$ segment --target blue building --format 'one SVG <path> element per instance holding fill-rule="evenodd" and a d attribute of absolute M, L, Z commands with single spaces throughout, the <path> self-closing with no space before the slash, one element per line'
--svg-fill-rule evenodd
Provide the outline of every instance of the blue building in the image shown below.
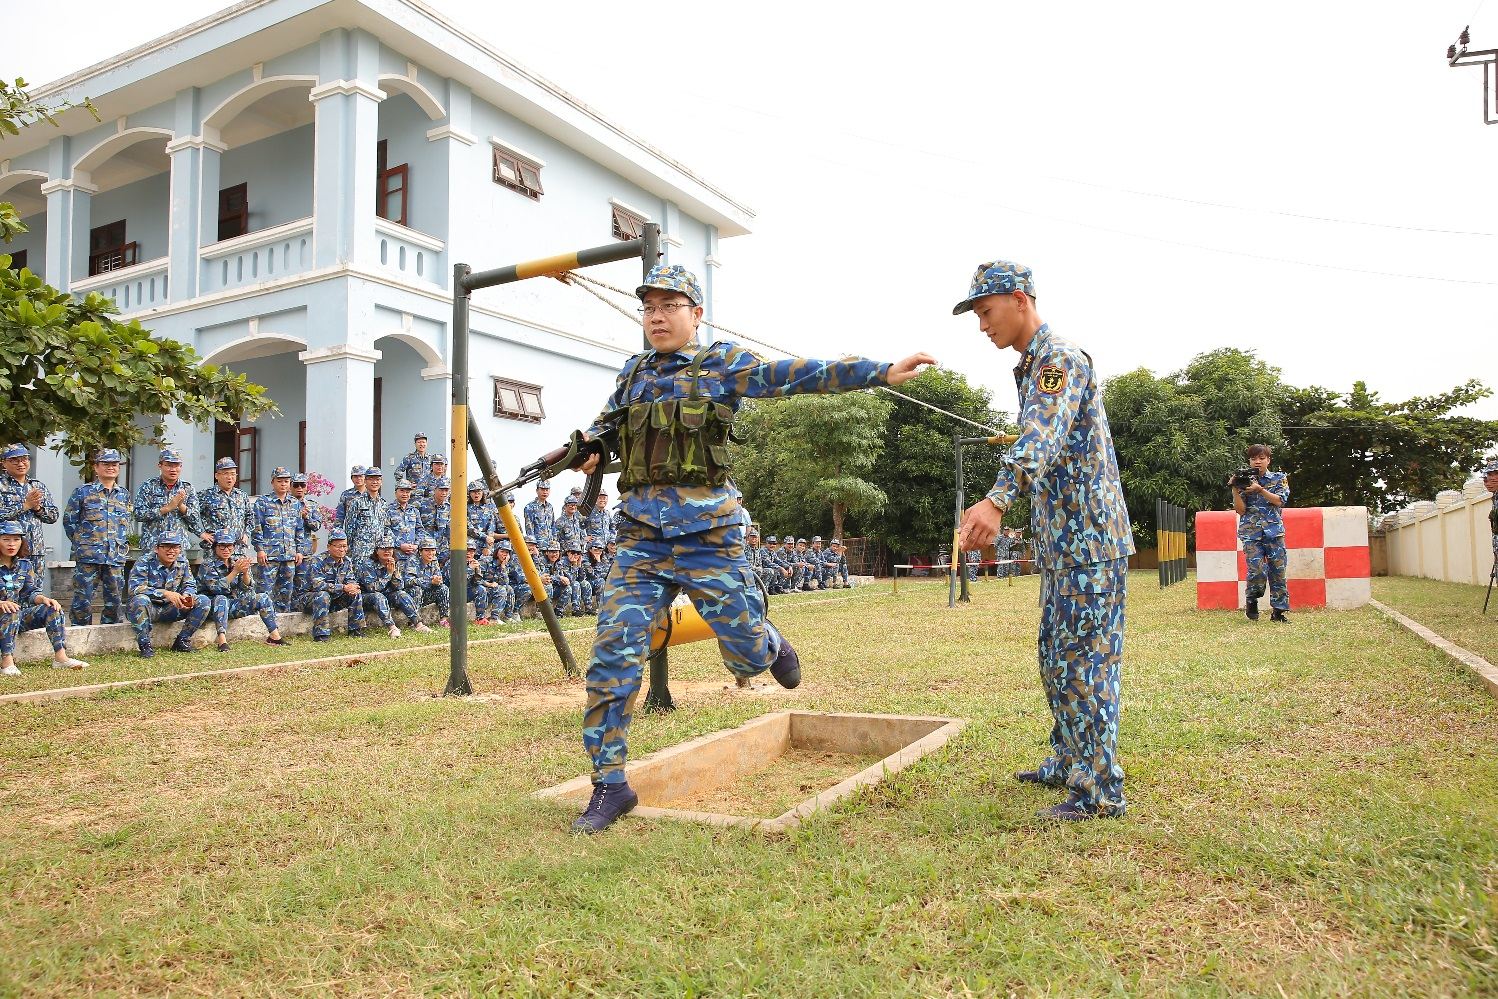
<path fill-rule="evenodd" d="M 211 487 L 214 459 L 235 456 L 246 492 L 266 492 L 274 465 L 322 473 L 344 487 L 351 464 L 378 462 L 390 473 L 418 430 L 430 434 L 432 451 L 446 451 L 449 438 L 451 271 L 455 261 L 485 268 L 634 236 L 646 220 L 661 224 L 666 258 L 702 274 L 710 311 L 718 239 L 747 233 L 753 213 L 693 173 L 415 0 L 247 0 L 171 34 L 36 90 L 33 96 L 49 104 L 91 96 L 104 122 L 77 111 L 0 144 L 0 197 L 15 204 L 30 231 L 6 248 L 50 284 L 77 294 L 100 291 L 158 335 L 192 344 L 207 361 L 244 373 L 280 405 L 280 417 L 202 430 L 169 423 L 168 438 L 184 452 L 184 476 L 200 489 Z M 592 297 L 553 280 L 537 279 L 475 294 L 472 320 L 470 402 L 503 475 L 595 416 L 618 368 L 640 343 L 640 328 Z M 63 500 L 80 479 L 67 463 L 43 447 L 33 470 Z M 623 288 L 639 283 L 638 261 L 591 269 L 588 274 Z M 155 449 L 136 448 L 126 482 L 132 487 L 155 474 Z M 53 560 L 69 557 L 64 537 L 52 528 Z"/>

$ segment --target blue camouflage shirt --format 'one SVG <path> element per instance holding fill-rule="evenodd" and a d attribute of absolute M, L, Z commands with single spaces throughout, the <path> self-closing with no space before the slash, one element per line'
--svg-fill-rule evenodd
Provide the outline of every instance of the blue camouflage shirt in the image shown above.
<path fill-rule="evenodd" d="M 390 509 L 394 504 L 382 494 L 375 496 L 366 493 L 354 498 L 343 525 L 348 537 L 351 556 L 358 561 L 369 557 L 385 531 Z"/>
<path fill-rule="evenodd" d="M 257 589 L 253 581 L 253 572 L 240 575 L 230 582 L 229 577 L 233 570 L 232 559 L 226 563 L 215 555 L 211 555 L 200 563 L 198 571 L 199 591 L 210 596 L 244 597 L 256 593 Z"/>
<path fill-rule="evenodd" d="M 80 563 L 124 566 L 129 550 L 127 538 L 131 516 L 130 494 L 118 483 L 109 490 L 96 481 L 78 486 L 70 496 L 63 515 L 64 532 L 71 542 L 73 560 Z"/>
<path fill-rule="evenodd" d="M 794 358 L 767 362 L 735 344 L 712 343 L 700 367 L 699 396 L 737 408 L 742 399 L 782 397 L 799 394 L 836 393 L 885 385 L 890 364 L 865 360 L 834 361 Z M 731 524 L 748 524 L 737 489 L 730 481 L 721 486 L 649 485 L 625 490 L 619 504 L 624 516 L 660 530 L 665 537 L 677 537 Z M 691 342 L 680 350 L 664 355 L 652 350 L 646 352 L 625 397 L 626 381 L 634 358 L 617 375 L 615 390 L 589 432 L 595 438 L 603 432 L 609 415 L 636 402 L 688 398 L 692 387 L 688 371 L 700 348 Z"/>
<path fill-rule="evenodd" d="M 404 544 L 416 544 L 423 532 L 422 511 L 414 502 L 408 501 L 404 507 L 397 502 L 391 504 L 386 512 L 386 528 L 393 537 L 397 546 Z"/>
<path fill-rule="evenodd" d="M 249 545 L 253 529 L 250 497 L 236 486 L 226 493 L 216 485 L 212 489 L 198 493 L 199 516 L 202 529 L 199 533 L 217 534 L 222 531 L 231 531 L 240 539 L 236 545 L 236 552 Z"/>
<path fill-rule="evenodd" d="M 387 593 L 403 589 L 405 584 L 401 568 L 398 561 L 394 562 L 391 567 L 386 567 L 371 557 L 357 561 L 355 573 L 357 581 L 365 593 Z"/>
<path fill-rule="evenodd" d="M 424 510 L 422 521 L 424 531 L 438 542 L 440 552 L 450 551 L 451 517 L 451 500 L 445 500 L 440 504 L 430 503 Z"/>
<path fill-rule="evenodd" d="M 406 455 L 399 464 L 396 477 L 397 481 L 404 479 L 412 483 L 413 487 L 419 485 L 430 472 L 432 461 L 432 453 L 421 454 L 413 450 Z"/>
<path fill-rule="evenodd" d="M 39 480 L 29 478 L 17 479 L 0 471 L 0 521 L 18 521 L 24 529 L 28 550 L 32 559 L 40 561 L 47 553 L 41 525 L 58 523 L 60 512 L 46 486 Z M 25 498 L 33 488 L 42 493 L 40 506 L 35 510 L 25 509 Z"/>
<path fill-rule="evenodd" d="M 181 555 L 169 566 L 163 564 L 154 552 L 139 559 L 130 572 L 127 590 L 127 597 L 145 595 L 154 603 L 165 603 L 165 591 L 170 590 L 185 595 L 198 593 L 197 584 L 187 559 Z"/>
<path fill-rule="evenodd" d="M 1281 509 L 1273 504 L 1261 493 L 1246 493 L 1242 495 L 1245 511 L 1238 524 L 1238 537 L 1244 539 L 1284 537 L 1284 529 Z M 1272 471 L 1258 477 L 1258 483 L 1269 492 L 1281 499 L 1282 503 L 1288 501 L 1290 494 L 1286 473 Z"/>
<path fill-rule="evenodd" d="M 175 528 L 185 535 L 191 545 L 203 532 L 197 496 L 190 483 L 181 479 L 169 488 L 158 475 L 144 482 L 137 488 L 134 500 L 134 515 L 140 526 L 140 547 L 143 552 L 153 552 L 158 536 Z M 187 495 L 185 508 L 162 513 L 161 509 L 169 500 L 183 494 Z"/>
<path fill-rule="evenodd" d="M 316 532 L 322 528 L 322 515 L 316 502 L 311 496 L 304 496 L 296 500 L 300 509 L 300 513 L 303 523 L 304 535 L 302 543 L 298 550 L 304 555 L 311 556 L 313 549 Z"/>
<path fill-rule="evenodd" d="M 549 501 L 544 502 L 537 499 L 526 505 L 523 512 L 525 533 L 540 544 L 544 544 L 555 539 L 556 523 L 556 514 Z"/>
<path fill-rule="evenodd" d="M 39 584 L 40 577 L 34 560 L 19 556 L 10 567 L 0 563 L 0 599 L 15 602 L 24 608 L 36 603 L 36 597 L 42 593 Z"/>
<path fill-rule="evenodd" d="M 281 500 L 273 494 L 265 494 L 257 497 L 252 508 L 252 539 L 255 550 L 265 554 L 268 561 L 294 561 L 295 556 L 301 552 L 306 537 L 300 502 L 288 494 Z"/>
<path fill-rule="evenodd" d="M 1126 558 L 1135 551 L 1131 524 L 1122 490 L 1115 450 L 1092 360 L 1088 354 L 1042 325 L 1035 333 L 1014 373 L 1019 399 L 1019 438 L 1001 458 L 1001 466 L 988 498 L 1005 511 L 1027 490 L 1032 500 L 1031 522 L 1039 563 L 1049 570 Z"/>
<path fill-rule="evenodd" d="M 346 555 L 340 559 L 334 558 L 329 552 L 325 551 L 309 559 L 309 566 L 305 575 L 307 592 L 328 592 L 335 596 L 346 583 L 360 585 L 352 558 Z"/>

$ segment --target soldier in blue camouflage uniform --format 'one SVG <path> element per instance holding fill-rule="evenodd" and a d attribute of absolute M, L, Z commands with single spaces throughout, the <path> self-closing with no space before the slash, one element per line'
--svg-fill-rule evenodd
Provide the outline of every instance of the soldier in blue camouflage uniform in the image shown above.
<path fill-rule="evenodd" d="M 129 578 L 126 616 L 135 633 L 140 658 L 152 658 L 156 654 L 152 644 L 152 623 L 184 622 L 171 648 L 173 652 L 192 653 L 192 637 L 203 626 L 213 609 L 211 601 L 198 595 L 197 582 L 183 551 L 185 536 L 173 528 L 157 536 L 154 554 L 144 555 L 134 565 Z"/>
<path fill-rule="evenodd" d="M 29 477 L 31 462 L 29 450 L 23 444 L 14 443 L 6 446 L 0 455 L 3 459 L 4 474 L 0 476 L 0 521 L 20 523 L 24 531 L 29 560 L 35 570 L 40 571 L 48 551 L 43 535 L 43 524 L 58 523 L 60 512 L 46 485 L 39 480 Z"/>
<path fill-rule="evenodd" d="M 379 466 L 371 466 L 366 469 L 363 494 L 354 498 L 343 526 L 349 541 L 350 554 L 356 563 L 361 563 L 372 556 L 376 545 L 386 532 L 391 502 L 382 495 L 383 473 Z"/>
<path fill-rule="evenodd" d="M 350 471 L 351 487 L 346 489 L 341 492 L 335 509 L 337 527 L 346 528 L 347 518 L 357 498 L 363 494 L 366 467 L 362 465 L 353 465 Z"/>
<path fill-rule="evenodd" d="M 523 509 L 524 534 L 536 540 L 539 545 L 545 545 L 554 540 L 556 515 L 549 501 L 550 481 L 543 479 L 536 482 L 536 498 Z"/>
<path fill-rule="evenodd" d="M 449 586 L 444 566 L 438 557 L 439 546 L 436 540 L 428 535 L 419 540 L 417 561 L 408 567 L 403 567 L 407 595 L 418 608 L 431 604 L 438 608 L 440 627 L 449 627 L 450 607 Z"/>
<path fill-rule="evenodd" d="M 405 480 L 412 483 L 413 488 L 430 473 L 433 456 L 427 452 L 428 442 L 427 434 L 417 432 L 413 439 L 413 451 L 408 453 L 399 464 L 396 470 L 396 480 Z"/>
<path fill-rule="evenodd" d="M 413 501 L 419 508 L 426 509 L 432 504 L 434 492 L 438 482 L 450 487 L 447 472 L 447 464 L 444 454 L 433 454 L 431 462 L 430 471 L 419 480 L 414 480 Z"/>
<path fill-rule="evenodd" d="M 831 553 L 825 549 L 823 539 L 819 536 L 813 536 L 808 553 L 816 579 L 816 589 L 823 590 L 829 588 L 830 576 L 828 572 L 828 557 Z"/>
<path fill-rule="evenodd" d="M 70 622 L 75 626 L 89 626 L 93 620 L 91 606 L 95 584 L 103 589 L 102 624 L 112 624 L 120 621 L 125 565 L 129 550 L 127 537 L 131 516 L 129 493 L 117 483 L 121 459 L 118 450 L 106 448 L 96 454 L 93 466 L 95 481 L 78 486 L 70 496 L 63 515 L 64 532 L 72 544 L 73 572 L 73 594 L 70 606 Z"/>
<path fill-rule="evenodd" d="M 155 549 L 157 537 L 169 531 L 181 534 L 188 538 L 198 538 L 203 532 L 197 496 L 190 483 L 181 479 L 182 464 L 180 453 L 167 447 L 161 451 L 158 464 L 159 475 L 144 482 L 137 488 L 134 499 L 134 515 L 140 526 L 140 546 L 142 553 Z"/>
<path fill-rule="evenodd" d="M 653 348 L 632 358 L 620 373 L 615 390 L 589 434 L 595 436 L 618 420 L 620 428 L 622 514 L 618 557 L 605 584 L 587 682 L 588 700 L 583 722 L 583 740 L 594 767 L 594 794 L 574 830 L 597 833 L 631 808 L 636 800 L 625 779 L 627 733 L 653 625 L 678 592 L 685 592 L 717 636 L 726 664 L 737 677 L 752 677 L 768 670 L 787 688 L 800 683 L 800 664 L 789 642 L 765 619 L 765 597 L 744 557 L 745 513 L 729 476 L 728 432 L 741 399 L 846 391 L 904 382 L 932 358 L 919 354 L 892 366 L 871 361 L 763 360 L 739 346 L 718 343 L 699 349 L 694 342 L 704 302 L 696 277 L 680 266 L 658 265 L 639 288 L 646 336 Z M 598 466 L 596 454 L 580 467 L 586 475 Z"/>
<path fill-rule="evenodd" d="M 585 525 L 585 532 L 587 537 L 600 539 L 601 544 L 611 539 L 613 530 L 612 523 L 613 519 L 608 510 L 608 496 L 606 492 L 600 491 L 593 509 L 586 512 Z"/>
<path fill-rule="evenodd" d="M 815 577 L 808 554 L 807 539 L 797 537 L 791 557 L 791 563 L 793 568 L 792 589 L 799 592 L 815 588 Z"/>
<path fill-rule="evenodd" d="M 318 533 L 324 525 L 321 511 L 314 498 L 307 496 L 308 476 L 302 472 L 292 475 L 291 484 L 291 496 L 297 502 L 303 522 L 305 538 L 301 550 L 305 560 L 315 554 L 318 546 Z"/>
<path fill-rule="evenodd" d="M 304 559 L 302 552 L 305 541 L 305 526 L 300 505 L 290 494 L 291 472 L 279 466 L 272 471 L 272 494 L 257 496 L 251 509 L 252 541 L 260 571 L 260 590 L 270 595 L 276 611 L 285 612 L 291 609 L 297 583 L 297 569 Z"/>
<path fill-rule="evenodd" d="M 197 494 L 201 529 L 199 536 L 206 549 L 215 545 L 217 536 L 225 532 L 232 532 L 236 537 L 234 552 L 236 557 L 244 554 L 251 549 L 253 524 L 251 516 L 252 499 L 237 487 L 238 465 L 232 457 L 223 457 L 216 462 L 214 468 L 215 487 Z"/>
<path fill-rule="evenodd" d="M 746 531 L 746 549 L 745 554 L 746 560 L 761 584 L 769 594 L 770 583 L 769 572 L 766 563 L 767 550 L 761 543 L 760 533 L 757 527 L 750 525 Z"/>
<path fill-rule="evenodd" d="M 276 613 L 270 597 L 257 589 L 254 580 L 254 560 L 247 555 L 236 555 L 235 548 L 241 539 L 239 533 L 231 529 L 222 531 L 214 537 L 210 554 L 202 560 L 198 572 L 199 591 L 210 605 L 217 632 L 217 648 L 220 653 L 230 651 L 228 633 L 230 620 L 257 614 L 267 630 L 266 644 L 277 646 L 286 644 L 279 631 Z"/>
<path fill-rule="evenodd" d="M 497 528 L 497 519 L 484 504 L 486 490 L 484 482 L 478 478 L 468 482 L 467 536 L 476 542 L 477 550 L 481 557 L 488 552 Z"/>
<path fill-rule="evenodd" d="M 580 546 L 587 535 L 586 523 L 580 512 L 581 496 L 574 493 L 568 496 L 564 502 L 563 512 L 556 520 L 556 537 L 564 552 L 570 551 L 570 546 L 575 544 Z"/>
<path fill-rule="evenodd" d="M 779 595 L 786 591 L 786 571 L 783 565 L 779 539 L 777 535 L 769 535 L 764 538 L 764 553 L 762 557 L 765 573 L 766 591 L 768 595 Z"/>
<path fill-rule="evenodd" d="M 483 565 L 480 559 L 477 543 L 471 536 L 467 540 L 466 557 L 467 569 L 466 573 L 467 591 L 466 598 L 463 603 L 472 602 L 474 606 L 473 623 L 480 626 L 486 626 L 495 622 L 490 618 L 495 590 L 486 584 Z M 451 578 L 449 574 L 449 585 L 451 588 Z"/>
<path fill-rule="evenodd" d="M 596 614 L 597 608 L 595 593 L 588 568 L 584 561 L 583 547 L 580 542 L 574 541 L 569 543 L 565 552 L 572 589 L 571 597 L 574 613 L 578 615 Z"/>
<path fill-rule="evenodd" d="M 831 542 L 827 567 L 828 577 L 832 586 L 836 588 L 847 588 L 852 587 L 846 557 L 846 547 L 840 539 L 834 538 Z"/>
<path fill-rule="evenodd" d="M 424 532 L 422 512 L 412 499 L 414 485 L 410 480 L 402 479 L 397 482 L 395 493 L 397 499 L 387 512 L 386 531 L 394 537 L 398 562 L 407 563 L 417 557 L 419 538 Z"/>
<path fill-rule="evenodd" d="M 446 478 L 434 482 L 432 498 L 422 507 L 422 525 L 425 533 L 437 540 L 445 552 L 450 542 L 451 524 L 451 505 L 449 497 L 450 488 Z"/>
<path fill-rule="evenodd" d="M 54 650 L 54 668 L 81 669 L 89 664 L 68 655 L 66 648 L 66 629 L 61 605 L 43 593 L 37 585 L 38 578 L 28 557 L 27 527 L 18 520 L 0 521 L 0 675 L 17 676 L 20 672 L 13 659 L 19 632 L 42 628 L 46 629 Z"/>
<path fill-rule="evenodd" d="M 596 536 L 589 539 L 586 566 L 586 574 L 591 584 L 595 596 L 594 611 L 596 613 L 598 603 L 601 599 L 606 578 L 614 560 L 606 551 L 606 543 Z"/>
<path fill-rule="evenodd" d="M 573 603 L 572 576 L 566 561 L 562 556 L 560 543 L 554 539 L 541 544 L 543 560 L 540 566 L 548 587 L 548 591 L 556 613 L 559 617 L 568 616 L 572 613 Z"/>
<path fill-rule="evenodd" d="M 329 641 L 330 636 L 329 613 L 334 610 L 347 609 L 347 629 L 350 637 L 361 637 L 365 621 L 363 593 L 352 560 L 348 555 L 347 534 L 340 528 L 333 528 L 330 532 L 326 551 L 314 557 L 306 574 L 307 590 L 301 597 L 300 609 L 313 616 L 312 634 L 315 642 Z"/>
<path fill-rule="evenodd" d="M 1010 567 L 1007 563 L 1011 550 L 1009 534 L 1007 530 L 1001 530 L 996 536 L 993 542 L 995 554 L 995 559 L 997 563 L 995 576 L 999 579 L 1007 578 L 1010 574 Z"/>
<path fill-rule="evenodd" d="M 506 538 L 501 538 L 496 541 L 491 554 L 480 559 L 480 571 L 489 590 L 491 616 L 494 622 L 512 624 L 519 623 L 520 591 L 515 584 L 514 572 L 519 569 L 513 557 L 513 550 Z"/>
<path fill-rule="evenodd" d="M 1243 490 L 1233 487 L 1234 507 L 1239 516 L 1238 533 L 1247 562 L 1246 617 L 1255 622 L 1259 617 L 1258 601 L 1264 595 L 1267 580 L 1272 611 L 1271 621 L 1288 622 L 1289 597 L 1286 580 L 1287 558 L 1281 509 L 1288 501 L 1290 494 L 1288 480 L 1284 473 L 1268 471 L 1273 451 L 1267 445 L 1255 444 L 1247 448 L 1246 457 L 1258 478 Z"/>
<path fill-rule="evenodd" d="M 1041 813 L 1044 818 L 1071 820 L 1121 816 L 1125 812 L 1124 774 L 1116 755 L 1128 557 L 1135 549 L 1099 383 L 1090 355 L 1052 332 L 1035 311 L 1035 287 L 1031 270 L 1013 262 L 993 261 L 979 266 L 966 298 L 953 309 L 954 315 L 972 310 L 985 336 L 999 349 L 1014 348 L 1021 356 L 1014 373 L 1019 399 L 1019 438 L 1003 456 L 993 489 L 964 513 L 959 535 L 963 549 L 982 549 L 998 535 L 1004 511 L 1028 491 L 1042 572 L 1038 660 L 1053 719 L 1050 756 L 1035 769 L 1017 774 L 1019 780 L 1067 788 L 1067 801 Z"/>
<path fill-rule="evenodd" d="M 396 610 L 406 616 L 413 631 L 420 633 L 430 632 L 430 628 L 420 621 L 417 604 L 407 592 L 405 579 L 395 556 L 396 546 L 395 539 L 388 534 L 378 540 L 372 557 L 356 566 L 356 576 L 363 591 L 366 610 L 373 611 L 387 629 L 390 638 L 399 638 L 402 632 L 396 625 L 393 615 Z"/>

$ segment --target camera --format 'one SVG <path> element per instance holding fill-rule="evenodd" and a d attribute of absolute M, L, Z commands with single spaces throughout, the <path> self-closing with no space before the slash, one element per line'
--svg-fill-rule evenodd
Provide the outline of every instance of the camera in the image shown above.
<path fill-rule="evenodd" d="M 1233 472 L 1229 482 L 1232 487 L 1241 491 L 1246 489 L 1257 481 L 1258 476 L 1256 471 L 1251 467 L 1244 467 Z"/>

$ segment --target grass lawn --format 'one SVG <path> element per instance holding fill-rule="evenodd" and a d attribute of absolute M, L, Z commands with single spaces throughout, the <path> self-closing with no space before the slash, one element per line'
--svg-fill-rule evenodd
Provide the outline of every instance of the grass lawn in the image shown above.
<path fill-rule="evenodd" d="M 447 656 L 431 651 L 349 667 L 293 668 L 247 678 L 191 681 L 92 699 L 0 707 L 0 994 L 69 996 L 89 992 L 263 995 L 307 994 L 888 995 L 1063 993 L 1448 995 L 1498 992 L 1498 705 L 1457 665 L 1374 611 L 1298 613 L 1288 628 L 1195 610 L 1191 581 L 1164 592 L 1146 572 L 1132 577 L 1121 746 L 1131 810 L 1126 820 L 1054 827 L 1032 817 L 1060 795 L 1014 783 L 1008 774 L 1039 759 L 1049 723 L 1034 664 L 1036 578 L 977 584 L 972 607 L 948 611 L 940 582 L 856 591 L 850 599 L 777 601 L 773 615 L 801 650 L 808 680 L 794 693 L 732 694 L 709 644 L 676 650 L 677 713 L 636 717 L 631 745 L 638 755 L 784 707 L 960 715 L 972 723 L 949 747 L 784 836 L 630 819 L 596 839 L 569 836 L 571 814 L 527 796 L 586 768 L 578 737 L 581 685 L 565 683 L 544 639 L 474 649 L 471 673 L 482 698 L 440 700 Z"/>
<path fill-rule="evenodd" d="M 1495 588 L 1486 616 L 1481 612 L 1487 587 L 1410 577 L 1383 577 L 1372 580 L 1374 598 L 1431 629 L 1443 637 L 1494 663 L 1498 663 L 1498 587 Z"/>

